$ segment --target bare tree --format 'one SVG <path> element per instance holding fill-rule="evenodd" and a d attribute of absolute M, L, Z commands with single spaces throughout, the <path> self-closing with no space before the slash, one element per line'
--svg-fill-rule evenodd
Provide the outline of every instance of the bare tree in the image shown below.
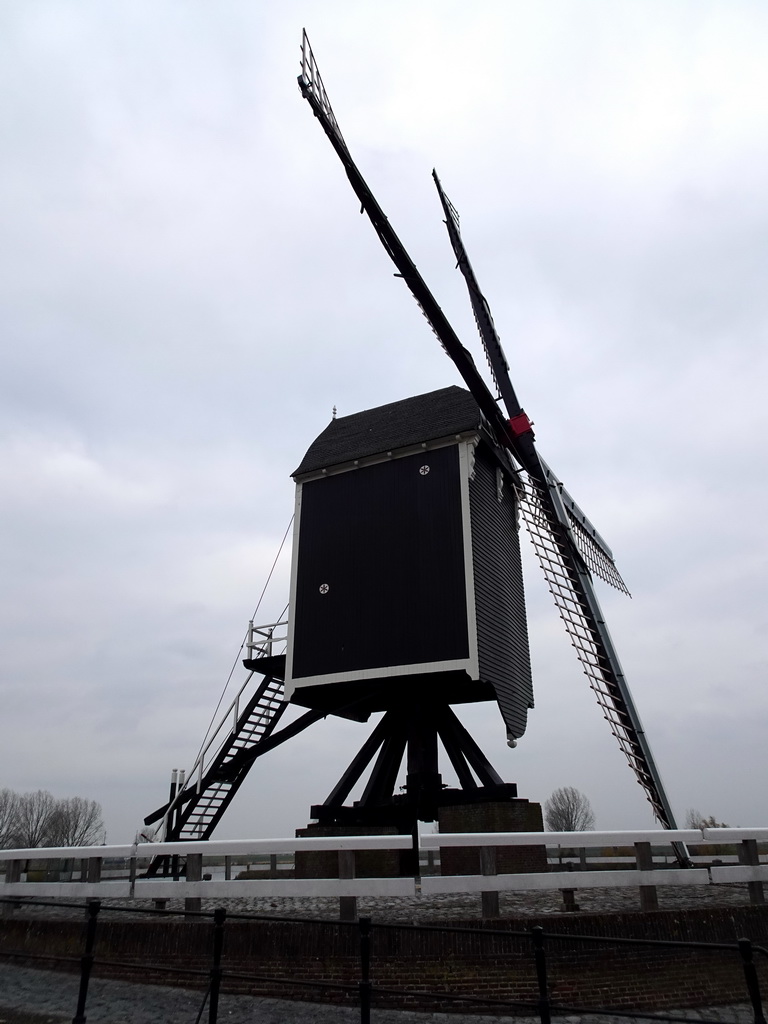
<path fill-rule="evenodd" d="M 15 830 L 18 800 L 18 795 L 10 789 L 4 788 L 0 791 L 0 848 L 8 848 L 15 844 Z"/>
<path fill-rule="evenodd" d="M 77 797 L 56 799 L 48 791 L 40 790 L 34 792 L 19 794 L 4 788 L 0 793 L 0 848 L 34 848 L 58 846 L 83 846 L 99 844 L 106 839 L 101 807 L 98 802 Z"/>
<path fill-rule="evenodd" d="M 15 819 L 11 829 L 11 841 L 13 846 L 24 848 L 33 848 L 52 845 L 49 840 L 50 827 L 56 804 L 54 797 L 47 791 L 40 790 L 18 795 Z"/>
<path fill-rule="evenodd" d="M 595 817 L 588 798 L 578 790 L 573 787 L 563 787 L 555 790 L 545 803 L 544 810 L 545 821 L 548 830 L 556 832 L 565 831 L 588 831 L 594 829 Z"/>
<path fill-rule="evenodd" d="M 730 827 L 727 823 L 718 822 L 712 815 L 708 817 L 703 816 L 699 810 L 695 808 L 689 808 L 686 812 L 686 827 L 692 829 L 717 828 L 726 828 Z"/>
<path fill-rule="evenodd" d="M 98 845 L 106 838 L 101 806 L 97 801 L 84 799 L 80 797 L 57 799 L 49 822 L 47 841 L 44 845 L 53 846 L 83 846 Z"/>

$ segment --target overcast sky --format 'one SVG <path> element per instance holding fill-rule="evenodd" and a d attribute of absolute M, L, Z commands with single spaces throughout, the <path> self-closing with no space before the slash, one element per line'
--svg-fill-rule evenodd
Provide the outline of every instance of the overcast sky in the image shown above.
<path fill-rule="evenodd" d="M 481 359 L 472 318 L 429 174 L 434 165 L 462 218 L 463 236 L 505 346 L 517 392 L 534 423 L 540 450 L 613 548 L 633 600 L 598 584 L 600 599 L 676 813 L 693 807 L 735 825 L 767 825 L 766 402 L 768 203 L 768 9 L 760 2 L 689 0 L 407 1 L 189 1 L 9 0 L 0 9 L 0 297 L 3 333 L 0 384 L 0 786 L 97 798 L 104 808 L 110 842 L 126 841 L 166 794 L 170 769 L 191 766 L 294 508 L 291 472 L 337 406 L 340 416 L 460 381 L 360 211 L 340 164 L 297 88 L 301 28 L 307 27 L 337 118 L 356 161 L 462 339 Z M 600 828 L 651 827 L 649 807 L 599 712 L 529 550 L 525 552 L 536 707 L 517 750 L 507 749 L 501 717 L 492 704 L 460 712 L 501 773 L 530 799 L 543 801 L 556 786 L 574 785 L 590 796 Z M 329 792 L 371 727 L 328 719 L 258 763 L 217 833 L 220 837 L 289 835 Z M 287 601 L 288 559 L 283 558 L 257 618 L 273 622 Z"/>

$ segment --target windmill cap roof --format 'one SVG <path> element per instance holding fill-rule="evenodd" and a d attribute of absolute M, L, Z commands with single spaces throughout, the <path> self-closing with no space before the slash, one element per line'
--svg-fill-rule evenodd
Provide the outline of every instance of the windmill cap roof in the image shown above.
<path fill-rule="evenodd" d="M 478 429 L 482 418 L 479 408 L 469 392 L 455 385 L 439 390 L 332 420 L 308 449 L 301 463 L 291 476 L 296 476 L 389 451 L 451 435 Z"/>

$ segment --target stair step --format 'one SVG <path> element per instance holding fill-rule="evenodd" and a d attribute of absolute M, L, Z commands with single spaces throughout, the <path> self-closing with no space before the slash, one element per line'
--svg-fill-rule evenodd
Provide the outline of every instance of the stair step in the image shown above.
<path fill-rule="evenodd" d="M 218 756 L 220 765 L 228 764 L 237 754 L 255 747 L 274 728 L 276 716 L 284 706 L 283 696 L 284 686 L 282 681 L 272 679 L 267 685 L 245 721 L 239 724 L 236 732 L 231 734 Z M 207 836 L 208 826 L 212 824 L 232 789 L 232 783 L 216 781 L 198 795 L 180 832 L 180 838 Z"/>

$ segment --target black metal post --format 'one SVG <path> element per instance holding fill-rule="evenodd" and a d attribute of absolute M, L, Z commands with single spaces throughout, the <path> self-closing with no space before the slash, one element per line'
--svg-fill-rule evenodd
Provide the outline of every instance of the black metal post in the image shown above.
<path fill-rule="evenodd" d="M 371 997 L 370 964 L 371 943 L 370 939 L 371 921 L 370 917 L 361 917 L 358 922 L 360 939 L 360 961 L 361 979 L 359 984 L 360 1002 L 360 1018 L 361 1024 L 370 1024 Z"/>
<path fill-rule="evenodd" d="M 746 984 L 754 1014 L 754 1024 L 766 1024 L 766 1019 L 763 1012 L 759 981 L 756 968 L 753 959 L 752 943 L 748 938 L 738 939 L 738 946 L 742 959 Z"/>
<path fill-rule="evenodd" d="M 216 1024 L 218 1017 L 218 1006 L 222 975 L 221 961 L 223 948 L 224 928 L 226 916 L 226 908 L 217 908 L 214 912 L 213 957 L 213 962 L 210 973 L 209 1008 L 209 1014 L 208 1018 L 209 1024 Z"/>
<path fill-rule="evenodd" d="M 544 933 L 541 926 L 531 928 L 534 946 L 534 957 L 539 993 L 539 1012 L 541 1024 L 551 1024 L 551 1015 L 547 980 L 546 959 L 544 945 Z"/>
<path fill-rule="evenodd" d="M 88 917 L 86 927 L 86 937 L 85 948 L 81 958 L 81 964 L 80 981 L 76 1013 L 71 1024 L 86 1024 L 85 1009 L 90 977 L 94 961 L 93 951 L 95 942 L 97 919 L 101 904 L 100 900 L 92 900 L 87 907 Z"/>

